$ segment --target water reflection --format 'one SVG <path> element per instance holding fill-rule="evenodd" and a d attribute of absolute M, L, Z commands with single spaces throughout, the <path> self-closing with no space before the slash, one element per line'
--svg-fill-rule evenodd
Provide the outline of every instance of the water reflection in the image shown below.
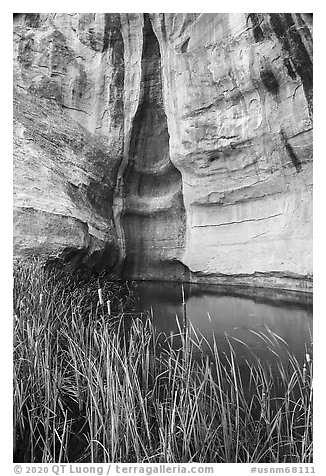
<path fill-rule="evenodd" d="M 287 347 L 283 344 L 282 339 L 287 342 L 289 348 L 299 361 L 302 362 L 307 348 L 311 351 L 312 332 L 312 307 L 311 296 L 303 294 L 252 289 L 233 289 L 218 286 L 185 284 L 186 311 L 194 329 L 199 331 L 212 346 L 214 336 L 220 353 L 227 352 L 229 348 L 226 336 L 229 336 L 241 364 L 241 360 L 251 359 L 251 352 L 263 360 L 268 359 L 272 364 L 275 357 L 264 340 L 258 334 L 264 332 L 268 334 L 267 328 L 280 337 L 278 352 L 281 356 L 283 361 L 287 358 Z M 178 333 L 178 327 L 176 321 L 176 314 L 182 322 L 183 313 L 181 284 L 177 283 L 149 282 L 139 282 L 133 284 L 136 300 L 136 308 L 141 311 L 145 309 L 152 310 L 154 324 L 158 332 L 163 332 L 167 334 Z M 248 347 L 238 342 L 243 341 Z"/>

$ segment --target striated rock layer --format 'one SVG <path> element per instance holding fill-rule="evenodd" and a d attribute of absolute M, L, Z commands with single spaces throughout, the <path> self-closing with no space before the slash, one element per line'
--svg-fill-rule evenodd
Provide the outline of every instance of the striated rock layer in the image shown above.
<path fill-rule="evenodd" d="M 312 22 L 310 14 L 189 14 L 26 14 L 15 20 L 14 52 L 15 172 L 14 178 L 15 216 L 14 250 L 16 255 L 59 256 L 111 270 L 119 276 L 140 279 L 174 279 L 200 282 L 277 287 L 310 291 L 312 287 Z"/>

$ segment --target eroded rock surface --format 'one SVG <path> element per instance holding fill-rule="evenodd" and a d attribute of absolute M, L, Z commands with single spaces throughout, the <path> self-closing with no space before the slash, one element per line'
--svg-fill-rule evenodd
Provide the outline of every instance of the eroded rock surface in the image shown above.
<path fill-rule="evenodd" d="M 94 265 L 111 267 L 118 262 L 119 253 L 112 213 L 112 201 L 117 171 L 123 149 L 123 121 L 122 100 L 124 84 L 123 42 L 119 15 L 89 14 L 82 15 L 54 14 L 27 14 L 15 21 L 14 28 L 15 35 L 14 90 L 14 244 L 15 255 L 34 255 L 66 257 L 76 262 L 83 261 Z"/>
<path fill-rule="evenodd" d="M 126 277 L 142 279 L 180 279 L 228 284 L 246 284 L 310 290 L 312 270 L 312 22 L 310 14 L 27 14 L 15 21 L 15 254 L 64 255 L 112 270 Z"/>

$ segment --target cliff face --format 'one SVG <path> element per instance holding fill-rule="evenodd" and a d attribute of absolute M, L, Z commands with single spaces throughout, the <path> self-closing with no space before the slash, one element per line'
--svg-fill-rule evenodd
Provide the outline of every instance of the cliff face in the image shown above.
<path fill-rule="evenodd" d="M 120 15 L 108 15 L 28 14 L 14 21 L 14 206 L 14 251 L 16 255 L 63 256 L 77 262 L 83 260 L 99 266 L 105 261 L 107 267 L 111 267 L 117 262 L 119 254 L 117 236 L 112 217 L 112 201 L 118 165 L 123 151 L 123 124 L 122 117 L 124 81 L 123 44 L 120 29 Z"/>
<path fill-rule="evenodd" d="M 15 21 L 15 191 L 15 254 L 22 255 L 64 256 L 109 269 L 126 277 L 187 280 L 239 284 L 253 284 L 307 290 L 311 288 L 312 256 L 312 24 L 309 14 L 27 14 Z"/>

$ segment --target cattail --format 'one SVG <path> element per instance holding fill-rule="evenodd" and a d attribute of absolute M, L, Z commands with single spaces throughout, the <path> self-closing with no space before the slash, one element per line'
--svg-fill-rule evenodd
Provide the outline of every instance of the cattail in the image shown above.
<path fill-rule="evenodd" d="M 310 357 L 309 353 L 306 353 L 306 360 L 308 364 L 310 361 Z"/>
<path fill-rule="evenodd" d="M 43 293 L 40 293 L 39 298 L 39 305 L 41 306 L 43 302 Z"/>
<path fill-rule="evenodd" d="M 102 290 L 101 288 L 98 289 L 99 303 L 101 305 L 103 305 L 103 301 Z"/>
<path fill-rule="evenodd" d="M 184 290 L 183 283 L 182 285 L 182 302 L 185 303 L 185 299 Z"/>
<path fill-rule="evenodd" d="M 306 367 L 306 363 L 304 363 L 303 368 L 303 382 L 305 385 L 306 381 L 306 375 L 307 371 Z"/>
<path fill-rule="evenodd" d="M 261 419 L 262 417 L 265 421 L 266 419 L 266 394 L 264 390 L 262 392 L 261 409 Z"/>
<path fill-rule="evenodd" d="M 108 315 L 111 315 L 110 300 L 109 301 L 108 299 L 107 304 Z"/>

